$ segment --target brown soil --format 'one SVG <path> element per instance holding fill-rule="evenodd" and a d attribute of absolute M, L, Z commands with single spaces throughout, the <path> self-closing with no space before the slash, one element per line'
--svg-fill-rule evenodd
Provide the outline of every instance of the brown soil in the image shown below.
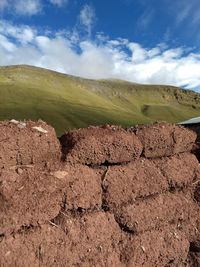
<path fill-rule="evenodd" d="M 93 127 L 72 131 L 62 136 L 60 140 L 62 145 L 62 158 L 59 142 L 55 135 L 54 129 L 43 122 L 26 122 L 26 124 L 15 122 L 0 122 L 1 133 L 0 138 L 0 267 L 7 267 L 38 267 L 71 266 L 96 267 L 200 267 L 200 170 L 199 163 L 195 155 L 190 152 L 195 144 L 196 134 L 182 127 L 163 123 L 126 130 L 115 126 Z"/>
<path fill-rule="evenodd" d="M 195 132 L 180 126 L 178 128 L 175 124 L 160 123 L 152 125 L 141 126 L 129 129 L 129 131 L 133 131 L 143 144 L 145 157 L 150 158 L 169 156 L 183 152 L 186 152 L 191 150 L 195 141 L 197 136 Z"/>
<path fill-rule="evenodd" d="M 41 172 L 35 169 L 24 169 L 20 175 L 14 171 L 2 171 L 0 174 L 0 192 L 2 200 L 0 202 L 0 233 L 4 233 L 16 231 L 22 226 L 36 226 L 50 220 L 58 214 L 60 210 L 60 206 L 63 200 L 63 190 L 64 183 L 47 172 Z"/>
<path fill-rule="evenodd" d="M 58 161 L 61 155 L 60 150 L 60 145 L 56 136 L 55 130 L 42 121 L 35 122 L 27 121 L 29 122 L 18 123 L 18 124 L 11 122 L 0 122 L 0 169 L 14 166 L 23 165 L 29 165 L 31 164 L 43 166 L 50 165 L 52 168 L 52 164 L 54 161 Z M 47 133 L 42 133 L 33 127 L 41 127 Z"/>
<path fill-rule="evenodd" d="M 102 164 L 107 162 L 110 163 L 118 163 L 127 162 L 139 158 L 142 152 L 142 147 L 141 143 L 137 137 L 133 134 L 127 132 L 123 129 L 119 127 L 103 126 L 105 127 L 92 127 L 84 129 L 81 129 L 70 132 L 67 133 L 60 138 L 63 149 L 63 153 L 65 157 L 67 162 L 85 164 L 89 165 Z"/>
<path fill-rule="evenodd" d="M 177 267 L 189 266 L 187 258 L 188 256 L 189 244 L 188 240 L 182 231 L 177 230 L 173 226 L 169 226 L 158 230 L 149 231 L 145 233 L 138 235 L 132 236 L 127 242 L 127 244 L 122 251 L 123 251 L 123 261 L 125 264 L 125 266 L 132 267 L 132 266 L 137 267 L 161 266 L 164 267 L 170 266 Z"/>
<path fill-rule="evenodd" d="M 187 194 L 187 192 L 181 192 L 171 193 L 167 192 L 167 193 L 156 196 L 150 198 L 139 200 L 130 205 L 123 207 L 120 212 L 118 209 L 118 220 L 121 225 L 129 231 L 135 233 L 140 233 L 163 228 L 170 224 L 173 224 L 177 226 L 177 229 L 183 228 L 185 224 L 192 223 L 191 221 L 198 215 L 199 209 L 198 205 Z"/>
<path fill-rule="evenodd" d="M 196 141 L 193 147 L 193 150 L 195 154 L 199 160 L 200 162 L 200 125 L 199 123 L 197 124 L 192 124 L 186 125 L 187 128 L 194 131 L 195 133 L 196 131 L 197 137 Z"/>

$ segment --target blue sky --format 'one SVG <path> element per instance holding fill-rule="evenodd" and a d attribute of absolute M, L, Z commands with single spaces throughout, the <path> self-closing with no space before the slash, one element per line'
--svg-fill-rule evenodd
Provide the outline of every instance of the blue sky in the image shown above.
<path fill-rule="evenodd" d="M 74 75 L 90 78 L 117 78 L 142 83 L 168 84 L 180 86 L 196 90 L 200 90 L 200 0 L 194 0 L 117 0 L 95 0 L 91 1 L 83 0 L 0 0 L 0 65 L 21 64 L 28 64 L 47 68 Z"/>

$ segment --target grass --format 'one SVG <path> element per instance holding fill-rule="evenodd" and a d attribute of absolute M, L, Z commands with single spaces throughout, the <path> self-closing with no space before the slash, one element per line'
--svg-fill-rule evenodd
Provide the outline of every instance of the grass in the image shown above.
<path fill-rule="evenodd" d="M 128 126 L 140 123 L 149 123 L 155 121 L 163 121 L 176 122 L 198 116 L 200 115 L 200 95 L 194 92 L 180 89 L 172 86 L 150 85 L 142 85 L 116 80 L 89 80 L 62 74 L 48 70 L 27 66 L 12 66 L 0 68 L 0 120 L 9 119 L 43 119 L 55 127 L 58 135 L 69 129 L 84 127 L 92 124 L 95 125 L 107 123 L 119 124 L 123 126 Z"/>

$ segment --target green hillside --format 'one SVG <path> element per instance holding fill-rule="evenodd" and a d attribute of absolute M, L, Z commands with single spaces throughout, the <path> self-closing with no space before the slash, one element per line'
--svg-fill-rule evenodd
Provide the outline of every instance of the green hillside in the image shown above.
<path fill-rule="evenodd" d="M 196 116 L 200 116 L 200 95 L 192 91 L 180 89 L 172 86 L 150 85 L 141 85 L 118 80 L 89 80 L 62 74 L 44 69 L 27 66 L 0 67 L 0 120 L 9 119 L 42 119 L 48 122 L 56 128 L 58 136 L 66 130 L 93 124 L 94 125 L 108 123 L 120 124 L 126 126 L 142 123 L 147 123 L 160 120 L 175 122 L 188 119 Z"/>

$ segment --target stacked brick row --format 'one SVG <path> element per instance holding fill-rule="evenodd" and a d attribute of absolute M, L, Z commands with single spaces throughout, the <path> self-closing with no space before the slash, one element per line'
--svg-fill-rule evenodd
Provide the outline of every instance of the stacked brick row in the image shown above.
<path fill-rule="evenodd" d="M 65 134 L 58 140 L 52 127 L 43 122 L 28 122 L 24 123 L 12 121 L 0 123 L 0 266 L 104 266 L 128 267 L 153 266 L 199 266 L 200 262 L 200 174 L 199 163 L 195 155 L 190 152 L 195 144 L 196 136 L 194 132 L 182 127 L 164 123 L 136 127 L 125 130 L 117 126 L 91 127 L 72 131 Z"/>

